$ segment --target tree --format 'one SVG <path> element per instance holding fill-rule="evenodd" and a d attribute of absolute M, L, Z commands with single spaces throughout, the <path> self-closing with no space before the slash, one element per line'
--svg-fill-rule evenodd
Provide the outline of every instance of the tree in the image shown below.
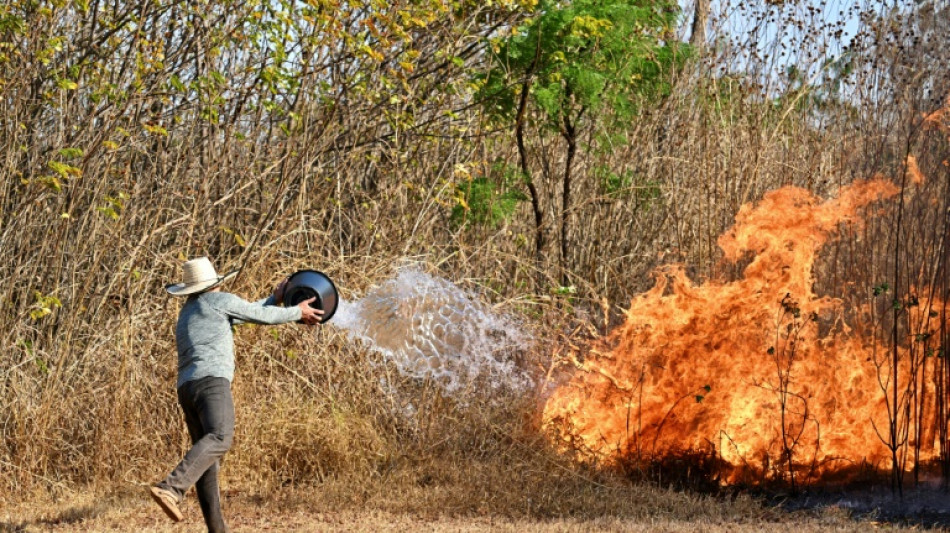
<path fill-rule="evenodd" d="M 625 130 L 643 104 L 669 93 L 671 86 L 667 74 L 685 58 L 688 48 L 671 37 L 679 12 L 678 3 L 667 0 L 580 0 L 561 2 L 547 0 L 540 3 L 535 15 L 497 46 L 488 71 L 484 75 L 479 97 L 492 117 L 514 126 L 524 183 L 528 190 L 534 215 L 536 257 L 540 264 L 545 244 L 544 209 L 536 181 L 531 171 L 525 139 L 529 117 L 529 107 L 537 112 L 539 136 L 552 131 L 562 139 L 565 151 L 560 180 L 560 204 L 558 212 L 561 284 L 568 284 L 568 250 L 570 246 L 573 172 L 581 135 L 588 128 L 603 128 L 610 131 Z"/>

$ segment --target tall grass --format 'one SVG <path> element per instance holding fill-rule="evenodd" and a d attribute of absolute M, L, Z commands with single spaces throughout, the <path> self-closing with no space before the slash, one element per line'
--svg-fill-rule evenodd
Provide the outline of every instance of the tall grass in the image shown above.
<path fill-rule="evenodd" d="M 534 217 L 525 201 L 497 224 L 461 223 L 451 215 L 471 178 L 491 175 L 497 162 L 518 167 L 513 129 L 490 129 L 466 85 L 484 64 L 488 43 L 529 13 L 515 1 L 492 8 L 467 3 L 455 10 L 346 3 L 285 21 L 278 7 L 168 1 L 59 3 L 13 0 L 0 9 L 0 139 L 0 254 L 0 485 L 7 492 L 153 482 L 178 459 L 187 439 L 174 397 L 175 363 L 173 324 L 180 302 L 166 295 L 162 286 L 178 279 L 181 259 L 208 254 L 221 269 L 244 269 L 228 289 L 248 298 L 262 297 L 284 275 L 300 267 L 318 267 L 331 275 L 349 298 L 391 275 L 393 264 L 409 259 L 476 291 L 503 311 L 525 315 L 541 340 L 526 364 L 541 378 L 572 331 L 606 331 L 625 301 L 648 284 L 648 272 L 662 262 L 685 262 L 697 276 L 732 276 L 735 266 L 721 265 L 716 240 L 741 205 L 778 186 L 795 185 L 829 195 L 840 185 L 881 171 L 905 187 L 900 225 L 894 211 L 840 240 L 823 268 L 823 291 L 859 299 L 866 288 L 889 278 L 900 297 L 926 283 L 946 297 L 946 130 L 922 125 L 920 115 L 941 108 L 946 78 L 939 42 L 947 12 L 930 4 L 870 20 L 840 93 L 829 94 L 832 74 L 804 79 L 769 67 L 770 55 L 737 63 L 742 46 L 722 42 L 670 77 L 674 93 L 630 123 L 624 142 L 609 147 L 593 130 L 577 160 L 568 279 L 573 289 L 563 287 L 555 260 L 536 262 Z M 333 328 L 241 327 L 236 334 L 238 433 L 226 466 L 228 479 L 264 489 L 347 476 L 432 482 L 441 476 L 461 478 L 473 464 L 495 464 L 493 472 L 571 469 L 538 435 L 537 407 L 545 385 L 528 395 L 485 397 L 476 386 L 460 399 L 445 395 L 437 385 L 402 377 L 388 363 Z M 532 119 L 527 147 L 543 198 L 555 198 L 558 184 L 543 171 L 564 158 L 564 145 Z M 937 375 L 922 376 L 913 409 L 949 385 L 943 358 Z M 921 186 L 907 184 L 905 160 L 912 154 L 928 180 Z M 941 442 L 947 443 L 946 401 L 938 402 Z M 557 227 L 553 201 L 542 215 L 547 232 Z M 605 187 L 603 166 L 627 178 Z M 794 17 L 770 2 L 758 11 Z M 351 40 L 371 20 L 379 30 Z M 874 28 L 890 20 L 897 33 Z"/>

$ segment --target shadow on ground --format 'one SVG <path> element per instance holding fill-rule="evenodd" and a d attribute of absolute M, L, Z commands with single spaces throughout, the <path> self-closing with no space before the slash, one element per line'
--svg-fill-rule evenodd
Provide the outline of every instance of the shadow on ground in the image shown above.
<path fill-rule="evenodd" d="M 19 521 L 10 521 L 0 522 L 0 533 L 22 533 L 26 531 L 31 527 L 41 526 L 52 526 L 74 524 L 93 519 L 101 514 L 106 510 L 106 506 L 99 504 L 88 504 L 82 505 L 72 506 L 59 511 L 50 516 L 41 518 Z"/>

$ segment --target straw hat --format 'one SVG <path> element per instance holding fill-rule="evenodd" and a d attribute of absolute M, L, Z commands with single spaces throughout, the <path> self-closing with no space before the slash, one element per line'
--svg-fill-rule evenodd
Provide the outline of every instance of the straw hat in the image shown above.
<path fill-rule="evenodd" d="M 208 257 L 200 257 L 185 262 L 182 267 L 183 269 L 183 283 L 167 285 L 166 290 L 171 294 L 175 296 L 184 296 L 199 293 L 211 289 L 235 276 L 239 270 L 234 270 L 223 276 L 218 276 Z"/>

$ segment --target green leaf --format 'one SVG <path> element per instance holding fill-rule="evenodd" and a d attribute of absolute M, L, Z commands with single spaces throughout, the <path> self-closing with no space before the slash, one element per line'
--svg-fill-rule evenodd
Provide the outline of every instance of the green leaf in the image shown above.
<path fill-rule="evenodd" d="M 34 320 L 38 320 L 48 315 L 52 312 L 49 308 L 41 307 L 42 308 L 37 308 L 30 311 L 30 317 Z"/>
<path fill-rule="evenodd" d="M 510 187 L 510 179 L 506 176 L 500 176 L 496 178 L 505 183 L 498 184 L 492 178 L 481 176 L 473 179 L 467 179 L 456 188 L 456 204 L 452 210 L 451 219 L 456 225 L 462 225 L 469 221 L 488 226 L 494 227 L 510 218 L 514 213 L 519 203 L 527 198 L 519 191 Z"/>
<path fill-rule="evenodd" d="M 561 296 L 567 295 L 571 295 L 576 293 L 576 287 L 572 285 L 570 286 L 559 286 L 553 289 L 551 293 Z"/>
<path fill-rule="evenodd" d="M 516 29 L 513 35 L 493 41 L 492 61 L 488 70 L 473 76 L 482 84 L 477 98 L 493 116 L 512 120 L 516 112 L 516 104 L 524 80 L 528 80 L 534 104 L 548 114 L 547 126 L 556 130 L 566 118 L 574 118 L 584 108 L 592 126 L 603 125 L 616 130 L 628 128 L 630 118 L 643 103 L 669 94 L 670 88 L 665 73 L 683 66 L 689 55 L 689 47 L 669 38 L 669 34 L 678 26 L 679 4 L 670 0 L 651 1 L 648 7 L 638 0 L 575 0 L 571 2 L 542 2 L 535 17 Z"/>
<path fill-rule="evenodd" d="M 16 343 L 17 346 L 23 348 L 25 352 L 29 355 L 33 355 L 33 342 L 29 339 L 19 339 Z"/>
<path fill-rule="evenodd" d="M 83 150 L 79 148 L 64 148 L 58 151 L 60 156 L 66 159 L 72 159 L 82 157 L 84 154 Z"/>
<path fill-rule="evenodd" d="M 65 90 L 74 90 L 78 88 L 78 84 L 74 81 L 67 79 L 57 79 L 57 85 L 60 89 Z"/>
<path fill-rule="evenodd" d="M 224 226 L 219 226 L 219 229 L 228 235 L 232 237 L 237 244 L 243 248 L 247 246 L 245 238 L 238 232 L 228 227 Z"/>
<path fill-rule="evenodd" d="M 112 206 L 102 206 L 95 209 L 105 216 L 113 220 L 118 220 L 119 215 Z"/>
<path fill-rule="evenodd" d="M 889 284 L 885 282 L 873 287 L 873 294 L 876 296 L 885 293 L 889 291 Z"/>
<path fill-rule="evenodd" d="M 145 124 L 144 129 L 151 134 L 155 135 L 164 136 L 168 136 L 167 130 L 163 127 L 159 125 Z"/>
<path fill-rule="evenodd" d="M 23 34 L 25 32 L 27 25 L 23 19 L 15 15 L 8 13 L 0 13 L 0 33 Z"/>
<path fill-rule="evenodd" d="M 71 165 L 56 161 L 48 161 L 48 167 L 59 174 L 63 178 L 69 178 L 70 176 L 74 176 L 78 177 L 82 175 L 81 169 Z"/>
<path fill-rule="evenodd" d="M 35 302 L 29 314 L 33 320 L 39 320 L 51 314 L 53 309 L 61 307 L 62 305 L 61 301 L 56 297 L 51 295 L 44 295 L 38 291 L 34 291 L 34 296 Z"/>

